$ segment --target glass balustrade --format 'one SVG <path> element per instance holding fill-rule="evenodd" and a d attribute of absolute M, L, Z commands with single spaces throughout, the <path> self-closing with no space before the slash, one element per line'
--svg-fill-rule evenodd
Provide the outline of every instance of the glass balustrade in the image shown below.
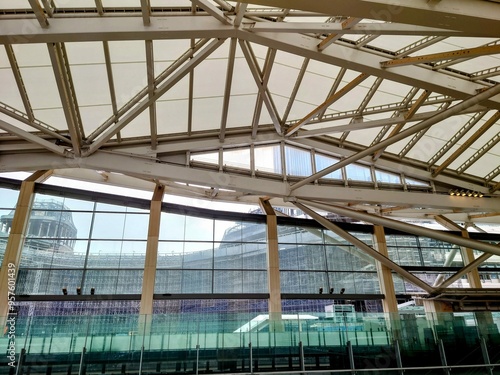
<path fill-rule="evenodd" d="M 118 374 L 220 373 L 297 372 L 341 372 L 355 369 L 357 373 L 371 373 L 378 368 L 378 374 L 398 373 L 403 367 L 407 373 L 441 373 L 450 367 L 454 374 L 500 374 L 500 312 L 421 314 L 406 314 L 320 313 L 312 312 L 296 314 L 188 314 L 158 314 L 150 316 L 135 315 L 45 316 L 17 317 L 6 321 L 4 333 L 0 340 L 3 355 L 0 374 Z M 12 362 L 12 350 L 16 358 Z"/>

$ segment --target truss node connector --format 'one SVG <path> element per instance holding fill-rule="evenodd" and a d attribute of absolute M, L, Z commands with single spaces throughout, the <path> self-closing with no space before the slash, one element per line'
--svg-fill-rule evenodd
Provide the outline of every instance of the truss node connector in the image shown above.
<path fill-rule="evenodd" d="M 283 197 L 283 201 L 285 202 L 289 202 L 293 203 L 297 202 L 297 198 L 293 196 L 286 196 L 288 197 Z"/>

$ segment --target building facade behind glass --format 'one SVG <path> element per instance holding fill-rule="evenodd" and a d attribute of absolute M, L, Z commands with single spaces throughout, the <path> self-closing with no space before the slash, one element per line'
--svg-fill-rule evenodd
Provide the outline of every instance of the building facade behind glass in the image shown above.
<path fill-rule="evenodd" d="M 132 312 L 137 310 L 141 292 L 148 231 L 149 201 L 130 199 L 66 189 L 59 191 L 46 188 L 35 195 L 22 254 L 16 291 L 18 295 L 42 295 L 61 296 L 63 287 L 73 295 L 78 287 L 88 296 L 93 287 L 97 301 L 64 302 L 60 314 L 70 313 L 76 308 L 84 308 L 85 303 L 112 306 Z M 161 218 L 156 277 L 154 291 L 156 296 L 180 295 L 179 300 L 155 300 L 155 309 L 159 311 L 182 309 L 198 311 L 233 309 L 244 311 L 266 311 L 267 307 L 264 295 L 268 293 L 266 258 L 267 249 L 265 215 L 224 213 L 164 204 Z M 321 288 L 327 293 L 332 287 L 336 294 L 343 288 L 346 294 L 366 295 L 380 294 L 380 288 L 374 260 L 348 242 L 310 220 L 279 218 L 278 233 L 281 293 L 313 295 Z M 402 266 L 408 268 L 430 283 L 441 273 L 438 269 L 457 246 L 432 239 L 402 233 L 388 232 L 386 238 L 390 258 Z M 2 258 L 13 215 L 18 191 L 3 187 L 0 224 Z M 283 299 L 283 310 L 317 309 L 322 311 L 329 300 L 309 300 L 304 301 Z M 349 232 L 372 247 L 372 227 L 364 225 L 343 223 Z M 498 256 L 492 256 L 481 267 L 482 279 L 493 283 L 498 281 Z M 403 296 L 422 291 L 394 274 L 396 293 Z M 31 314 L 55 304 L 62 307 L 61 302 L 37 303 L 36 307 L 29 302 Z M 114 296 L 137 295 L 127 301 L 107 301 L 97 296 Z M 447 267 L 461 267 L 463 263 L 459 250 Z M 210 296 L 218 294 L 233 295 L 235 300 L 210 300 Z M 363 304 L 364 308 L 378 310 L 380 305 L 373 301 Z M 255 294 L 254 299 L 236 301 L 240 295 Z M 206 299 L 196 301 L 189 298 L 191 294 L 204 295 Z M 495 236 L 483 236 L 485 240 L 493 241 Z M 20 302 L 22 311 L 27 311 Z"/>

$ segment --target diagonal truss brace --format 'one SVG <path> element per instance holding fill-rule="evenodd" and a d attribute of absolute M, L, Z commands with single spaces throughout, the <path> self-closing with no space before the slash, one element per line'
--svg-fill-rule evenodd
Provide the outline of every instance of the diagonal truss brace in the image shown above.
<path fill-rule="evenodd" d="M 321 51 L 328 47 L 330 45 L 341 37 L 343 35 L 340 33 L 332 33 L 329 35 L 323 40 L 318 44 L 318 50 Z M 348 29 L 349 28 L 355 25 L 360 22 L 363 18 L 350 17 L 349 18 L 341 23 L 341 26 L 342 30 Z"/>
<path fill-rule="evenodd" d="M 215 39 L 207 46 L 195 56 L 180 69 L 170 76 L 167 80 L 157 87 L 157 89 L 152 96 L 142 99 L 135 108 L 123 116 L 124 117 L 107 129 L 92 143 L 84 154 L 87 156 L 95 152 L 110 139 L 133 120 L 156 100 L 160 97 L 190 72 L 207 57 L 220 46 L 224 43 L 225 39 Z"/>
<path fill-rule="evenodd" d="M 57 145 L 29 132 L 25 131 L 14 126 L 0 119 L 0 128 L 9 133 L 15 135 L 32 143 L 40 146 L 50 151 L 62 156 L 67 156 L 69 154 L 65 148 Z"/>
<path fill-rule="evenodd" d="M 31 7 L 39 23 L 42 28 L 47 28 L 49 27 L 49 23 L 43 9 L 38 0 L 28 0 Z"/>
<path fill-rule="evenodd" d="M 378 261 L 399 274 L 410 282 L 429 293 L 433 293 L 434 288 L 407 271 L 391 260 L 363 242 L 337 226 L 300 202 L 293 202 L 295 206 L 296 206 L 326 228 L 334 232 Z"/>
<path fill-rule="evenodd" d="M 415 115 L 418 110 L 429 96 L 432 92 L 425 90 L 421 95 L 414 103 L 412 106 L 404 116 L 404 120 L 396 125 L 389 135 L 389 138 L 395 135 L 401 131 L 406 123 Z M 385 149 L 385 147 L 375 152 L 372 158 L 375 162 L 383 153 Z"/>
<path fill-rule="evenodd" d="M 277 133 L 281 135 L 282 131 L 278 114 L 275 108 L 271 99 L 270 92 L 266 86 L 257 64 L 255 60 L 252 56 L 252 53 L 249 46 L 249 43 L 241 40 L 239 40 L 239 43 L 249 67 L 256 84 L 257 84 L 261 97 L 264 102 L 271 118 L 274 126 Z"/>
<path fill-rule="evenodd" d="M 203 9 L 208 13 L 218 20 L 222 23 L 228 25 L 232 25 L 232 23 L 230 19 L 219 9 L 207 0 L 192 0 L 193 5 L 198 6 Z"/>
<path fill-rule="evenodd" d="M 290 191 L 314 181 L 330 173 L 356 161 L 394 143 L 431 126 L 439 122 L 448 117 L 460 112 L 485 100 L 499 93 L 500 93 L 500 83 L 467 99 L 441 112 L 436 115 L 413 126 L 379 143 L 365 149 L 306 178 L 290 186 Z"/>
<path fill-rule="evenodd" d="M 76 156 L 80 156 L 81 150 L 82 139 L 84 135 L 83 128 L 78 105 L 69 67 L 65 50 L 64 44 L 57 43 L 47 45 L 60 97 L 74 152 Z"/>
<path fill-rule="evenodd" d="M 428 63 L 436 61 L 448 60 L 452 60 L 466 57 L 467 58 L 479 57 L 480 56 L 500 53 L 500 45 L 491 45 L 493 46 L 488 46 L 465 49 L 433 54 L 424 55 L 413 57 L 408 57 L 380 62 L 380 67 L 385 68 L 399 66 L 412 65 L 422 63 Z"/>
<path fill-rule="evenodd" d="M 298 130 L 305 125 L 319 113 L 344 96 L 366 79 L 370 76 L 368 74 L 362 73 L 353 80 L 343 87 L 343 88 L 336 92 L 328 98 L 320 105 L 315 109 L 308 114 L 302 119 L 289 128 L 286 133 L 286 136 L 290 136 Z"/>
<path fill-rule="evenodd" d="M 466 150 L 478 139 L 492 126 L 500 119 L 500 111 L 498 111 L 489 119 L 472 135 L 451 155 L 433 171 L 432 176 L 434 177 L 441 173 L 441 172 L 455 160 Z"/>

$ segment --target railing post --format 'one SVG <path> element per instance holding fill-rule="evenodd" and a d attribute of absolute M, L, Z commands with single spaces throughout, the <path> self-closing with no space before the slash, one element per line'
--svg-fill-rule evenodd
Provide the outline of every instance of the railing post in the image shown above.
<path fill-rule="evenodd" d="M 82 350 L 79 367 L 79 371 L 78 374 L 80 375 L 84 375 L 85 373 L 85 361 L 86 347 L 83 347 Z"/>
<path fill-rule="evenodd" d="M 395 340 L 395 348 L 396 362 L 399 369 L 399 373 L 401 375 L 405 374 L 404 373 L 401 356 L 399 342 L 398 340 Z"/>
<path fill-rule="evenodd" d="M 253 374 L 253 353 L 252 344 L 250 341 L 248 345 L 249 346 L 250 356 L 250 373 Z"/>
<path fill-rule="evenodd" d="M 139 366 L 138 375 L 141 375 L 142 373 L 143 359 L 144 349 L 144 345 L 141 346 L 140 359 Z"/>
<path fill-rule="evenodd" d="M 19 355 L 19 359 L 16 371 L 16 375 L 22 375 L 23 370 L 22 370 L 24 359 L 26 352 L 25 348 L 22 348 Z"/>
<path fill-rule="evenodd" d="M 446 375 L 450 375 L 450 370 L 447 366 L 447 361 L 444 347 L 442 339 L 441 338 L 438 342 L 439 353 L 440 355 L 442 366 L 444 366 L 443 370 Z"/>
<path fill-rule="evenodd" d="M 199 351 L 200 347 L 198 343 L 196 346 L 196 363 L 195 374 L 198 375 L 199 373 Z"/>
<path fill-rule="evenodd" d="M 482 337 L 480 341 L 481 349 L 483 357 L 484 362 L 486 365 L 490 365 L 491 363 L 489 357 L 486 341 L 484 337 Z M 486 367 L 486 368 L 488 372 L 488 375 L 493 375 L 493 367 L 489 366 Z"/>
<path fill-rule="evenodd" d="M 351 374 L 356 374 L 355 367 L 354 357 L 353 352 L 352 345 L 350 341 L 347 341 L 347 347 L 349 359 Z"/>
<path fill-rule="evenodd" d="M 301 371 L 305 371 L 305 365 L 304 350 L 302 341 L 300 341 L 299 344 L 299 355 L 300 369 Z"/>

